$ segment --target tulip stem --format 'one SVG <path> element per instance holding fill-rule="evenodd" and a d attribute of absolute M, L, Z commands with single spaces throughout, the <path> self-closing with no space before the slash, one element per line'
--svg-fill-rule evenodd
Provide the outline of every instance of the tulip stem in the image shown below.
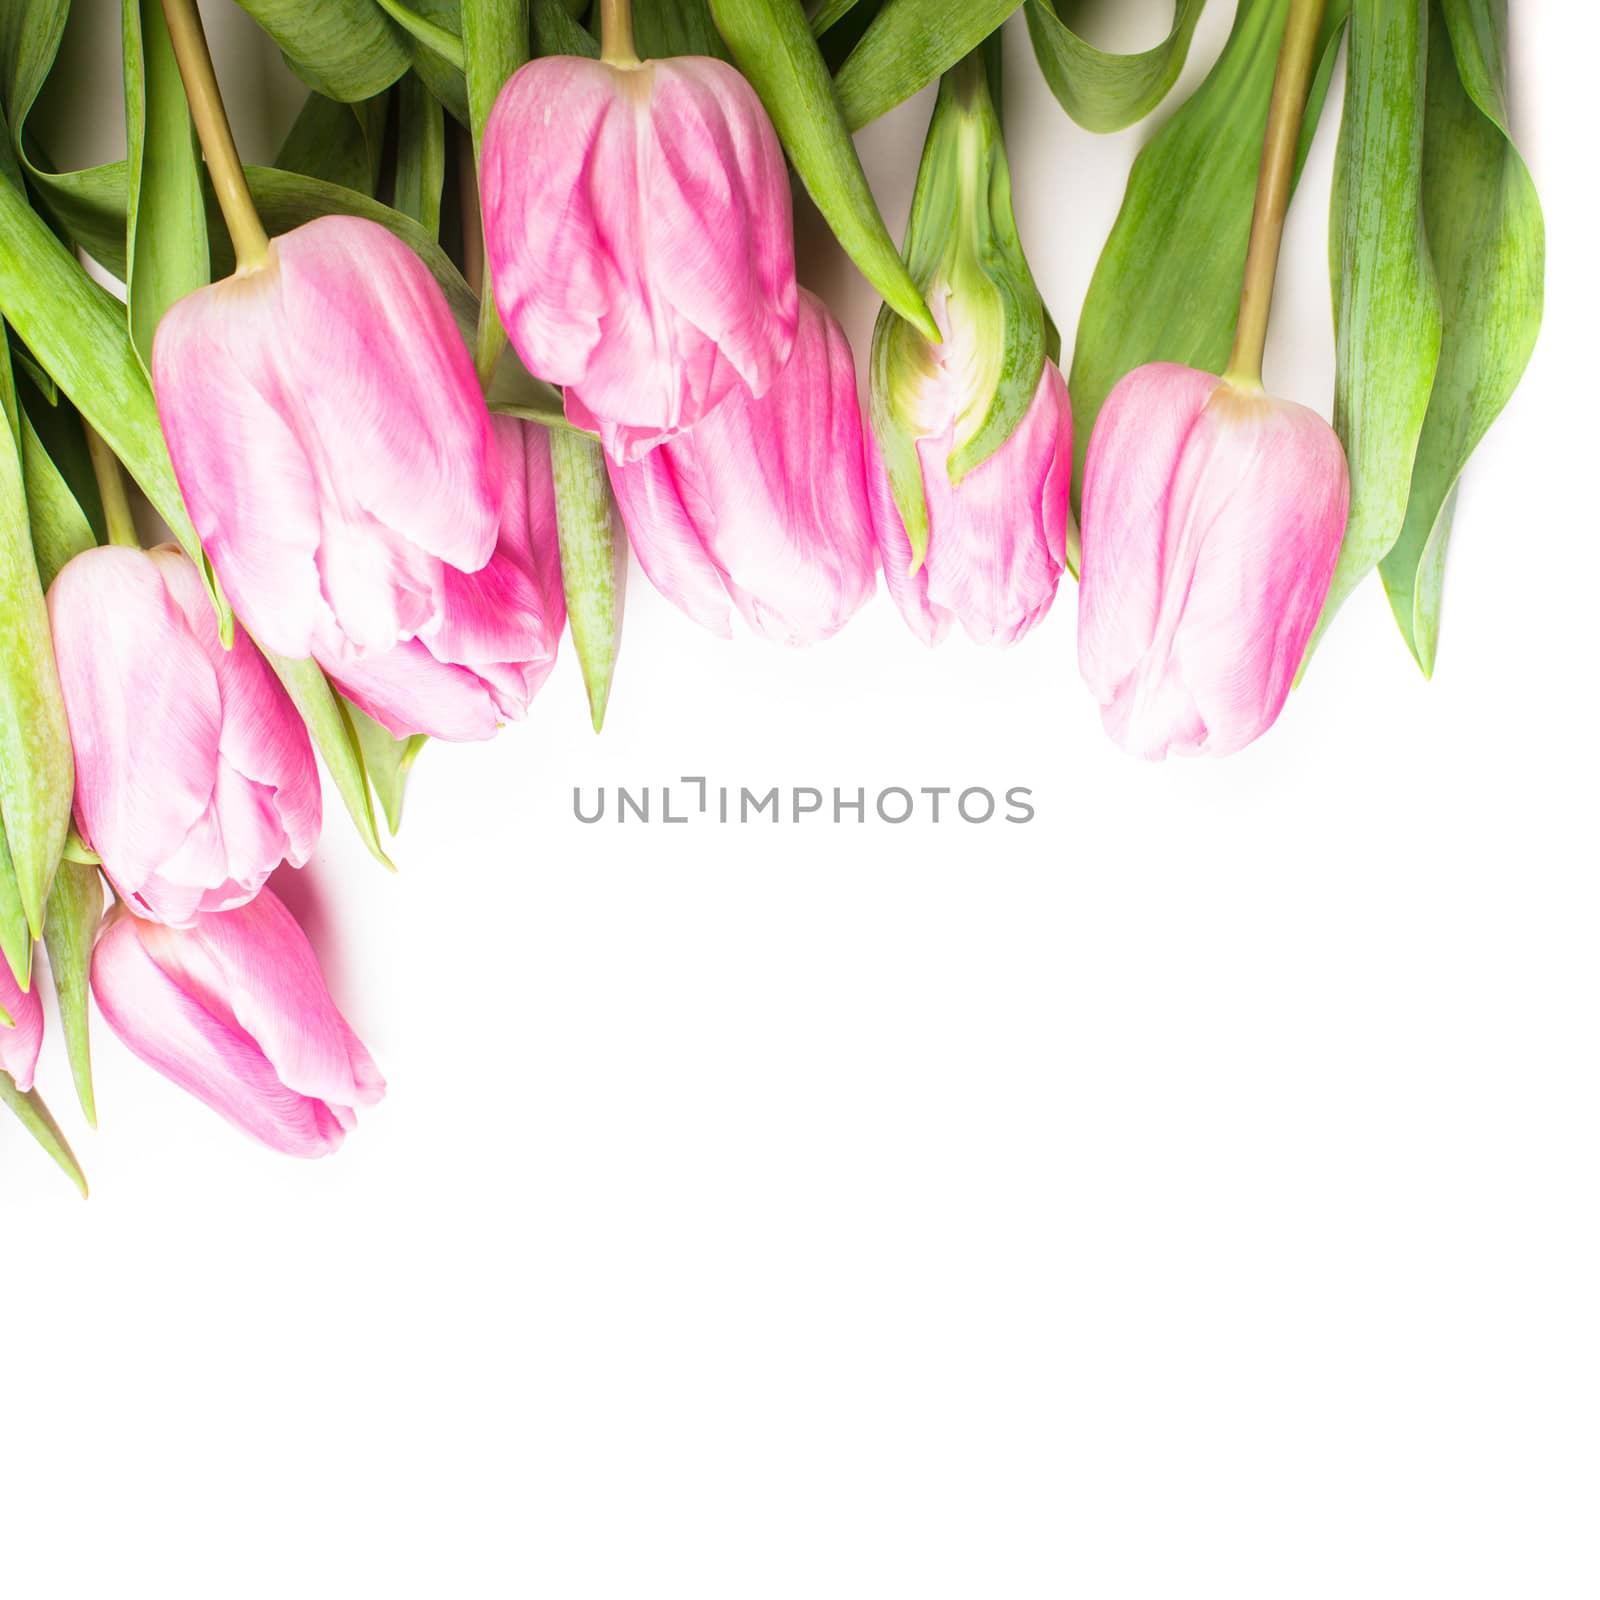
<path fill-rule="evenodd" d="M 95 429 L 85 422 L 84 427 L 92 469 L 104 513 L 107 534 L 110 544 L 137 549 L 142 549 L 120 462 L 103 438 Z"/>
<path fill-rule="evenodd" d="M 162 0 L 168 31 L 205 161 L 233 246 L 238 272 L 249 272 L 266 264 L 270 242 L 253 202 L 225 111 L 197 5 L 197 0 Z"/>
<path fill-rule="evenodd" d="M 600 0 L 601 59 L 608 64 L 623 66 L 638 66 L 639 62 L 634 37 L 631 0 Z"/>
<path fill-rule="evenodd" d="M 1284 223 L 1289 202 L 1304 110 L 1315 62 L 1315 48 L 1326 0 L 1290 0 L 1275 76 L 1267 120 L 1233 348 L 1225 376 L 1231 383 L 1259 389 L 1262 381 L 1262 362 Z"/>

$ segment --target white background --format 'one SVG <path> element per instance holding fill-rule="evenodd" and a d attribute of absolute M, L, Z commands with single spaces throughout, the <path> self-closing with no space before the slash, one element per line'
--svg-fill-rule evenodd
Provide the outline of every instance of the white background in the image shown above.
<path fill-rule="evenodd" d="M 366 860 L 335 800 L 315 863 L 288 890 L 391 1091 L 337 1158 L 304 1166 L 258 1149 L 96 1033 L 100 1133 L 80 1127 L 57 1042 L 40 1075 L 91 1172 L 84 1205 L 14 1126 L 0 1126 L 5 1356 L 0 1587 L 9 1598 L 528 1595 L 573 1600 L 955 1597 L 1594 1597 L 1598 1379 L 1593 616 L 1596 601 L 1593 16 L 1587 5 L 1520 0 L 1511 48 L 1518 133 L 1545 201 L 1550 251 L 1545 333 L 1522 388 L 1472 465 L 1458 514 L 1436 681 L 1419 678 L 1373 581 L 1351 601 L 1275 731 L 1234 760 L 1141 767 L 1111 747 L 1074 669 L 1074 590 L 1018 649 L 921 648 L 882 594 L 835 642 L 803 654 L 700 634 L 635 574 L 607 731 L 591 734 L 570 649 L 527 720 L 489 745 L 425 751 L 389 878 Z M 1023 239 L 1067 339 L 1143 129 L 1091 138 L 1049 99 L 1016 22 L 1008 32 L 1011 142 Z M 669 784 L 685 773 L 736 785 L 1032 787 L 1032 825 L 579 826 L 573 786 Z M 1267 369 L 1269 385 L 1327 411 L 1332 373 L 1324 238 L 1335 116 L 1328 115 L 1292 217 Z M 248 156 L 268 157 L 299 93 L 239 13 L 209 7 Z M 59 161 L 116 153 L 115 9 L 103 0 L 74 26 L 89 132 L 57 136 Z M 924 96 L 863 136 L 870 176 L 899 230 L 928 105 Z M 875 304 L 811 227 L 801 258 L 864 352 Z M 1136 48 L 1165 31 L 1161 0 L 1102 19 L 1097 42 Z M 1179 90 L 1210 67 L 1233 9 L 1212 0 Z"/>

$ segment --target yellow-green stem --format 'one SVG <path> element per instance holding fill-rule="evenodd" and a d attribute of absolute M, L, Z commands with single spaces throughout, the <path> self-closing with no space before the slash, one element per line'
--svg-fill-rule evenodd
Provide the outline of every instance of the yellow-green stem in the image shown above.
<path fill-rule="evenodd" d="M 1315 62 L 1315 48 L 1326 0 L 1290 0 L 1269 108 L 1234 343 L 1226 375 L 1229 381 L 1248 387 L 1261 387 L 1263 356 L 1284 223 L 1289 201 L 1304 110 Z"/>
<path fill-rule="evenodd" d="M 632 66 L 639 64 L 634 37 L 631 0 L 600 0 L 601 60 L 613 65 Z"/>
<path fill-rule="evenodd" d="M 162 0 L 167 26 L 210 178 L 233 244 L 238 271 L 246 272 L 262 266 L 268 258 L 269 240 L 250 195 L 243 168 L 228 122 L 195 0 Z"/>
<path fill-rule="evenodd" d="M 84 427 L 93 472 L 103 508 L 108 539 L 113 544 L 137 549 L 141 547 L 120 462 L 97 431 L 85 422 Z"/>

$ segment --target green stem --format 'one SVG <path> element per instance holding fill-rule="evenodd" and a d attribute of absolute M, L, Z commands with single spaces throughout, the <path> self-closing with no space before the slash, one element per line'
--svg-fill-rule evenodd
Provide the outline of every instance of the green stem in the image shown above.
<path fill-rule="evenodd" d="M 108 538 L 111 544 L 137 549 L 141 548 L 120 462 L 100 434 L 85 421 L 84 428 L 92 468 L 104 513 Z"/>
<path fill-rule="evenodd" d="M 1261 387 L 1263 355 L 1284 223 L 1292 187 L 1295 161 L 1307 95 L 1315 63 L 1315 49 L 1326 0 L 1290 0 L 1269 108 L 1234 343 L 1225 377 L 1232 383 L 1253 388 Z"/>
<path fill-rule="evenodd" d="M 261 267 L 268 260 L 269 240 L 250 195 L 242 164 L 226 116 L 197 6 L 197 0 L 162 0 L 167 26 L 208 171 L 233 245 L 238 271 L 247 272 Z"/>
<path fill-rule="evenodd" d="M 638 66 L 639 62 L 634 38 L 631 0 L 600 0 L 601 59 L 610 64 L 620 66 Z"/>

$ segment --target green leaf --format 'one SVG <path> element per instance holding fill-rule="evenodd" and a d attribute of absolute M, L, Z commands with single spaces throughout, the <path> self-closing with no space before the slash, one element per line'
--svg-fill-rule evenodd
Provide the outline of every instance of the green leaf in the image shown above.
<path fill-rule="evenodd" d="M 28 926 L 5 833 L 3 814 L 0 814 L 0 951 L 19 987 L 25 991 L 30 987 L 34 936 Z"/>
<path fill-rule="evenodd" d="M 621 634 L 627 571 L 627 542 L 613 509 L 603 452 L 597 441 L 578 431 L 558 428 L 549 432 L 562 578 L 573 641 L 587 691 L 593 725 L 597 734 L 603 725 Z"/>
<path fill-rule="evenodd" d="M 156 326 L 168 308 L 180 298 L 210 282 L 210 261 L 199 149 L 159 0 L 123 0 L 124 89 L 130 190 L 127 234 L 128 322 L 135 349 L 148 373 Z"/>
<path fill-rule="evenodd" d="M 1227 362 L 1234 332 L 1267 110 L 1289 0 L 1242 0 L 1222 54 L 1203 83 L 1142 150 L 1133 165 L 1121 210 L 1103 249 L 1082 309 L 1069 380 L 1074 426 L 1074 503 L 1080 490 L 1084 456 L 1098 412 L 1112 386 L 1137 365 L 1165 360 L 1219 373 Z M 1339 37 L 1348 13 L 1348 0 L 1330 0 L 1319 44 L 1319 66 L 1309 93 L 1300 142 L 1300 162 L 1314 134 Z"/>
<path fill-rule="evenodd" d="M 97 541 L 86 514 L 44 446 L 29 416 L 25 413 L 21 416 L 23 473 L 29 507 L 33 548 L 41 584 L 47 590 L 62 567 L 74 556 L 94 547 Z"/>
<path fill-rule="evenodd" d="M 444 113 L 441 103 L 414 72 L 402 80 L 397 97 L 398 132 L 396 150 L 394 209 L 417 223 L 430 238 L 438 241 L 446 152 Z"/>
<path fill-rule="evenodd" d="M 1026 20 L 1038 65 L 1057 100 L 1075 121 L 1092 132 L 1112 132 L 1130 125 L 1152 111 L 1168 93 L 1181 71 L 1206 0 L 1174 0 L 1173 26 L 1167 37 L 1151 49 L 1131 54 L 1107 53 L 1089 45 L 1061 17 L 1064 0 L 1026 0 Z"/>
<path fill-rule="evenodd" d="M 534 39 L 538 54 L 542 56 L 568 54 L 594 59 L 599 55 L 598 41 L 572 17 L 561 0 L 532 0 L 532 15 Z"/>
<path fill-rule="evenodd" d="M 81 1109 L 91 1127 L 97 1125 L 91 1070 L 89 1031 L 89 970 L 95 938 L 104 908 L 104 893 L 97 868 L 64 860 L 58 869 L 47 904 L 43 933 L 57 1000 L 57 1007 Z"/>
<path fill-rule="evenodd" d="M 125 308 L 89 278 L 26 200 L 19 184 L 0 171 L 0 310 L 87 421 L 101 435 L 136 480 L 180 544 L 197 563 L 212 595 L 224 640 L 231 639 L 231 613 L 216 587 L 185 509 L 166 449 L 148 380 L 127 336 Z"/>
<path fill-rule="evenodd" d="M 641 58 L 648 59 L 684 55 L 711 56 L 729 60 L 727 51 L 712 19 L 708 0 L 633 0 L 633 20 L 636 49 Z"/>
<path fill-rule="evenodd" d="M 1436 657 L 1445 560 L 1460 475 L 1469 457 L 1516 387 L 1536 343 L 1543 308 L 1544 228 L 1540 204 L 1529 172 L 1509 137 L 1505 95 L 1505 8 L 1502 0 L 1437 0 L 1431 5 L 1422 181 L 1423 216 L 1443 309 L 1443 332 L 1434 384 L 1417 452 L 1403 529 L 1379 568 L 1396 620 L 1423 673 L 1431 675 Z"/>
<path fill-rule="evenodd" d="M 71 1180 L 85 1199 L 88 1195 L 87 1181 L 80 1165 L 49 1109 L 35 1089 L 24 1094 L 17 1090 L 9 1074 L 0 1070 L 0 1104 L 6 1105 L 45 1151 Z"/>
<path fill-rule="evenodd" d="M 890 306 L 935 341 L 938 330 L 891 240 L 863 172 L 830 77 L 799 0 L 710 0 L 713 17 L 737 65 L 759 94 L 804 185 L 847 254 Z"/>
<path fill-rule="evenodd" d="M 370 0 L 243 0 L 237 1 L 277 43 L 292 70 L 310 87 L 335 100 L 364 101 L 391 85 L 412 62 L 403 32 Z"/>
<path fill-rule="evenodd" d="M 369 779 L 383 809 L 389 833 L 396 834 L 400 825 L 406 784 L 411 766 L 427 740 L 422 734 L 399 739 L 355 706 L 346 701 L 346 708 L 360 746 Z"/>
<path fill-rule="evenodd" d="M 389 94 L 385 92 L 367 101 L 347 103 L 332 100 L 314 91 L 309 94 L 273 163 L 276 169 L 312 177 L 373 197 L 377 191 L 382 161 Z"/>
<path fill-rule="evenodd" d="M 31 436 L 48 457 L 51 467 L 68 489 L 96 542 L 104 541 L 106 528 L 96 477 L 81 416 L 65 396 L 58 396 L 56 404 L 46 403 L 37 390 L 30 386 L 18 392 L 27 426 L 24 430 L 24 469 L 31 506 L 38 506 L 39 489 L 33 467 Z M 45 562 L 40 550 L 38 523 L 35 527 L 35 552 Z M 62 549 L 55 564 L 56 571 L 70 556 Z M 41 564 L 41 578 L 48 590 L 49 581 Z"/>
<path fill-rule="evenodd" d="M 1022 0 L 969 0 L 957 6 L 949 0 L 888 0 L 844 63 L 834 81 L 839 103 L 849 129 L 859 130 L 933 81 L 994 32 L 1019 6 Z"/>
<path fill-rule="evenodd" d="M 402 0 L 377 0 L 377 4 L 418 44 L 431 51 L 458 74 L 463 71 L 465 61 L 462 38 L 459 29 L 459 7 L 455 8 L 457 27 L 453 29 L 436 16 L 431 16 L 420 9 L 404 4 Z"/>
<path fill-rule="evenodd" d="M 466 83 L 475 158 L 481 160 L 483 131 L 490 112 L 504 82 L 528 60 L 530 37 L 527 0 L 463 0 L 461 15 Z M 495 305 L 488 263 L 485 257 L 479 318 L 474 348 L 476 369 L 481 383 L 487 384 L 506 342 L 506 335 Z"/>
<path fill-rule="evenodd" d="M 21 450 L 21 427 L 8 357 L 0 350 L 0 569 L 0 803 L 15 882 L 28 929 L 35 938 L 42 927 L 45 901 L 70 822 L 73 790 L 73 762 L 42 587 L 33 550 Z M 12 187 L 0 178 L 0 189 Z"/>
<path fill-rule="evenodd" d="M 1439 296 L 1424 231 L 1421 196 L 1427 44 L 1427 0 L 1352 0 L 1345 98 L 1335 163 L 1329 238 L 1337 359 L 1333 421 L 1349 462 L 1351 492 L 1348 525 L 1313 648 L 1343 600 L 1393 546 L 1405 520 L 1415 457 L 1439 356 L 1441 327 Z"/>
<path fill-rule="evenodd" d="M 393 871 L 393 864 L 380 843 L 361 746 L 347 706 L 315 661 L 285 658 L 260 648 L 290 695 L 365 844 L 377 860 Z"/>

